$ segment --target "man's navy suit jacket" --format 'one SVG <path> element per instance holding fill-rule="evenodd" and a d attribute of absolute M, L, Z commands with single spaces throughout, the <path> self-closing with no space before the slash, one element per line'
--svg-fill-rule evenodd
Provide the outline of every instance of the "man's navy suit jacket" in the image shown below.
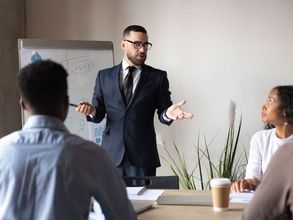
<path fill-rule="evenodd" d="M 154 126 L 154 114 L 156 110 L 160 121 L 164 124 L 170 125 L 171 123 L 164 120 L 163 115 L 166 111 L 168 107 L 172 105 L 169 88 L 169 84 L 166 71 L 159 70 L 147 65 L 142 65 L 142 70 L 140 78 L 131 100 L 127 106 L 125 105 L 120 87 L 120 73 L 122 66 L 120 63 L 119 65 L 100 71 L 97 75 L 92 102 L 96 109 L 96 115 L 90 120 L 97 123 L 106 116 L 106 126 L 102 140 L 102 146 L 110 155 L 117 167 L 120 164 L 125 153 L 131 165 L 143 168 L 152 168 L 160 166 L 160 162 L 156 142 L 156 136 Z"/>

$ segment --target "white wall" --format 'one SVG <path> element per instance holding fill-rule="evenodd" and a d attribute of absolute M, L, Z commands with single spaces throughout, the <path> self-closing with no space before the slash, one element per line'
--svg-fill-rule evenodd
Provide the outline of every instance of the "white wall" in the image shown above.
<path fill-rule="evenodd" d="M 238 116 L 243 115 L 242 143 L 248 149 L 251 135 L 263 127 L 260 117 L 260 108 L 271 88 L 280 84 L 293 84 L 292 74 L 293 70 L 293 1 L 289 0 L 152 0 L 145 1 L 138 0 L 27 0 L 27 33 L 29 38 L 43 38 L 93 40 L 109 40 L 114 42 L 115 63 L 120 63 L 122 56 L 119 46 L 123 29 L 129 24 L 142 24 L 148 31 L 150 40 L 153 44 L 153 48 L 149 51 L 148 64 L 168 71 L 173 101 L 177 102 L 184 98 L 188 100 L 185 109 L 195 114 L 193 121 L 177 121 L 169 128 L 156 122 L 158 138 L 166 142 L 170 149 L 173 140 L 184 150 L 190 166 L 194 162 L 195 154 L 193 147 L 196 143 L 197 135 L 200 130 L 205 132 L 207 139 L 211 139 L 220 128 L 220 133 L 214 142 L 212 150 L 215 158 L 220 147 L 224 145 L 224 138 L 228 122 L 228 107 L 231 99 L 237 103 Z M 169 168 L 162 159 L 163 166 L 159 170 L 159 174 L 170 174 Z M 161 145 L 159 151 L 164 154 Z"/>

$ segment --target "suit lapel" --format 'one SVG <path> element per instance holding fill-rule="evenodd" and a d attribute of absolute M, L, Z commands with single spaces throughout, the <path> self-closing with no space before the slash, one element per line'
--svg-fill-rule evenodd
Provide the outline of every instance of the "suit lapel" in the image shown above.
<path fill-rule="evenodd" d="M 135 100 L 145 84 L 146 81 L 148 77 L 148 72 L 146 68 L 145 69 L 145 65 L 142 65 L 142 69 L 140 77 L 138 83 L 131 100 L 130 101 L 127 107 L 129 107 Z"/>
<path fill-rule="evenodd" d="M 122 65 L 122 63 L 118 64 L 120 65 L 117 65 L 113 72 L 113 74 L 114 82 L 116 83 L 117 93 L 115 94 L 119 94 L 119 103 L 125 107 L 126 107 L 126 106 L 123 99 L 122 89 L 121 88 L 120 77 Z"/>

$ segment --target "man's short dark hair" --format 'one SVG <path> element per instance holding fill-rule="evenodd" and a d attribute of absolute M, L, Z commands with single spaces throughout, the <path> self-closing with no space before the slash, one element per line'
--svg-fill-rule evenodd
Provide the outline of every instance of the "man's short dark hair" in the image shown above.
<path fill-rule="evenodd" d="M 53 106 L 64 102 L 64 97 L 67 96 L 67 88 L 68 90 L 67 81 L 67 71 L 59 64 L 50 60 L 39 60 L 41 61 L 36 61 L 28 65 L 21 69 L 17 77 L 17 84 L 21 97 L 25 100 L 30 103 L 31 106 L 42 109 L 53 105 Z"/>
<path fill-rule="evenodd" d="M 130 34 L 131 31 L 136 32 L 141 32 L 147 34 L 147 32 L 145 28 L 139 25 L 131 25 L 127 27 L 126 27 L 124 31 L 123 32 L 123 37 L 124 37 Z"/>

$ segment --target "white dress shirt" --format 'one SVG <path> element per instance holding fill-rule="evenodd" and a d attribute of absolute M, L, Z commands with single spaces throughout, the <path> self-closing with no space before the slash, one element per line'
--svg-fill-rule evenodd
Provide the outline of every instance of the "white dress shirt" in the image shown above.
<path fill-rule="evenodd" d="M 136 219 L 136 215 L 131 204 L 127 198 L 125 186 L 108 156 L 105 151 L 92 142 L 83 139 L 75 135 L 70 134 L 60 119 L 53 117 L 39 115 L 30 117 L 22 130 L 15 132 L 0 139 L 0 220 L 75 220 L 88 219 L 89 206 L 92 195 L 99 202 L 106 219 L 116 220 L 121 219 Z"/>
<path fill-rule="evenodd" d="M 134 66 L 137 68 L 133 71 L 132 76 L 133 74 L 133 87 L 132 94 L 134 94 L 136 88 L 139 80 L 140 79 L 141 71 L 141 66 Z M 120 84 L 121 86 L 123 82 L 128 73 L 129 64 L 125 61 L 123 59 L 122 64 L 122 66 L 120 76 Z"/>

